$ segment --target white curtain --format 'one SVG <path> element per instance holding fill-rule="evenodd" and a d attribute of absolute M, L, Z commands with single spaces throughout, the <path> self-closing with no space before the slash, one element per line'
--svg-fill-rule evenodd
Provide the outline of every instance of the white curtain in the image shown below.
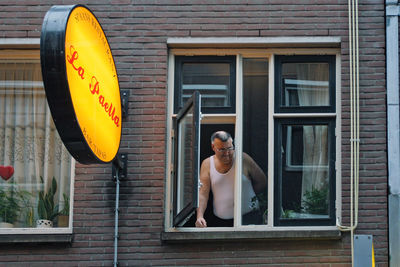
<path fill-rule="evenodd" d="M 14 182 L 18 189 L 28 191 L 31 195 L 31 203 L 37 219 L 37 209 L 38 191 L 44 189 L 39 177 L 43 177 L 46 190 L 51 185 L 52 177 L 56 178 L 58 188 L 55 198 L 61 209 L 63 205 L 63 192 L 69 197 L 71 180 L 71 158 L 62 143 L 53 123 L 46 100 L 43 85 L 39 60 L 0 59 L 0 165 L 13 166 L 15 171 L 13 177 L 7 182 L 0 178 L 0 187 Z M 25 227 L 22 222 L 20 217 L 20 227 Z"/>
<path fill-rule="evenodd" d="M 328 180 L 328 125 L 303 125 L 303 157 L 302 192 L 302 201 L 306 192 L 310 192 L 312 188 L 321 189 L 327 186 Z M 329 69 L 327 63 L 301 63 L 296 66 L 298 85 L 298 92 L 299 106 L 325 106 L 329 105 L 329 89 L 328 85 L 329 77 Z"/>

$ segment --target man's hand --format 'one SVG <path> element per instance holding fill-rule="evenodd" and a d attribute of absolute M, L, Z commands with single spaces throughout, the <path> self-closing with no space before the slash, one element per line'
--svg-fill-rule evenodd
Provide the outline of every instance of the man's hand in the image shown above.
<path fill-rule="evenodd" d="M 198 217 L 195 223 L 195 226 L 198 227 L 203 228 L 207 227 L 207 225 L 206 220 L 202 217 L 199 218 Z"/>

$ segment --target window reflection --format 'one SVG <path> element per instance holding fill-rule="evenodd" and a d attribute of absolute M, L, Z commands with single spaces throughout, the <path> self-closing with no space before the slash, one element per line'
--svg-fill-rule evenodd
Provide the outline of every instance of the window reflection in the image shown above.
<path fill-rule="evenodd" d="M 282 66 L 282 77 L 283 81 L 282 100 L 283 106 L 292 107 L 323 106 L 329 106 L 329 63 L 284 63 Z"/>
<path fill-rule="evenodd" d="M 193 172 L 192 168 L 193 160 L 194 134 L 193 123 L 193 106 L 188 111 L 186 115 L 181 119 L 179 126 L 179 151 L 178 172 L 177 199 L 177 213 L 181 212 L 187 205 L 191 203 L 193 194 Z"/>
<path fill-rule="evenodd" d="M 329 214 L 329 176 L 328 129 L 328 125 L 283 125 L 282 130 L 284 143 L 282 141 L 284 157 L 282 161 L 282 194 L 281 219 L 307 218 L 327 218 Z"/>
<path fill-rule="evenodd" d="M 201 103 L 202 107 L 231 107 L 230 98 L 230 65 L 227 63 L 184 63 L 182 69 L 183 76 L 182 87 L 182 96 L 180 106 L 188 100 L 195 90 L 199 91 L 202 96 Z"/>

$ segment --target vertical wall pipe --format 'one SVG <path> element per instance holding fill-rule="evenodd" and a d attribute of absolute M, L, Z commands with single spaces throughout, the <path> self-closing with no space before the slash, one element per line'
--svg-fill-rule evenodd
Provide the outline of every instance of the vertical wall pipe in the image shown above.
<path fill-rule="evenodd" d="M 116 185 L 116 192 L 115 209 L 115 213 L 114 240 L 114 259 L 113 266 L 116 267 L 118 264 L 118 242 L 119 236 L 118 232 L 119 204 L 120 178 L 126 177 L 127 167 L 127 158 L 125 154 L 118 154 L 115 158 L 112 163 L 112 177 L 115 181 Z"/>
<path fill-rule="evenodd" d="M 351 231 L 351 248 L 352 264 L 354 264 L 354 230 L 356 229 L 358 222 L 358 207 L 359 173 L 359 141 L 360 143 L 359 134 L 359 60 L 358 27 L 358 0 L 348 0 L 348 11 L 349 21 L 348 25 L 349 29 L 349 56 L 350 100 L 350 145 L 351 143 L 350 152 L 350 226 L 344 226 L 339 222 L 337 222 L 337 227 L 342 231 Z"/>
<path fill-rule="evenodd" d="M 119 207 L 119 194 L 120 182 L 119 178 L 120 174 L 119 175 L 120 171 L 117 167 L 116 175 L 115 176 L 116 182 L 115 180 L 116 186 L 116 191 L 115 210 L 115 218 L 114 237 L 114 267 L 116 267 L 118 264 L 118 237 L 119 239 L 118 231 L 118 227 Z"/>
<path fill-rule="evenodd" d="M 387 100 L 387 135 L 388 165 L 388 199 L 389 233 L 389 265 L 392 267 L 399 267 L 400 265 L 400 177 L 400 110 L 399 87 L 399 26 L 398 21 L 400 13 L 400 6 L 397 0 L 386 0 L 386 70 Z"/>

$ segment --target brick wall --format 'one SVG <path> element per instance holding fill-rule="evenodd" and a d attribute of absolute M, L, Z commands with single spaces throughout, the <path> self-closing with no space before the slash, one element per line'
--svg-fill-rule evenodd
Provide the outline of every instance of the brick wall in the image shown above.
<path fill-rule="evenodd" d="M 346 232 L 340 241 L 294 241 L 232 242 L 161 245 L 160 234 L 163 229 L 165 166 L 167 48 L 166 41 L 168 37 L 216 37 L 339 36 L 342 40 L 342 152 L 343 206 L 344 223 L 348 223 L 349 197 L 350 153 L 348 25 L 347 0 L 276 0 L 256 1 L 234 0 L 230 1 L 182 0 L 133 1 L 129 0 L 95 0 L 83 1 L 97 16 L 109 40 L 117 67 L 121 89 L 130 89 L 129 116 L 124 122 L 121 152 L 128 153 L 128 178 L 121 183 L 119 261 L 122 266 L 163 265 L 240 265 L 343 266 L 351 266 L 350 237 Z M 372 234 L 374 238 L 375 255 L 378 266 L 388 266 L 387 211 L 386 107 L 385 94 L 385 32 L 384 5 L 382 1 L 368 0 L 359 4 L 360 76 L 360 206 L 358 234 Z M 114 206 L 115 190 L 111 177 L 111 167 L 107 165 L 86 166 L 77 164 L 75 183 L 74 226 L 74 242 L 70 245 L 44 244 L 0 245 L 0 266 L 110 266 L 113 261 Z M 76 1 L 17 0 L 12 1 L 2 0 L 0 4 L 0 38 L 39 38 L 43 17 L 52 4 L 72 4 Z"/>

